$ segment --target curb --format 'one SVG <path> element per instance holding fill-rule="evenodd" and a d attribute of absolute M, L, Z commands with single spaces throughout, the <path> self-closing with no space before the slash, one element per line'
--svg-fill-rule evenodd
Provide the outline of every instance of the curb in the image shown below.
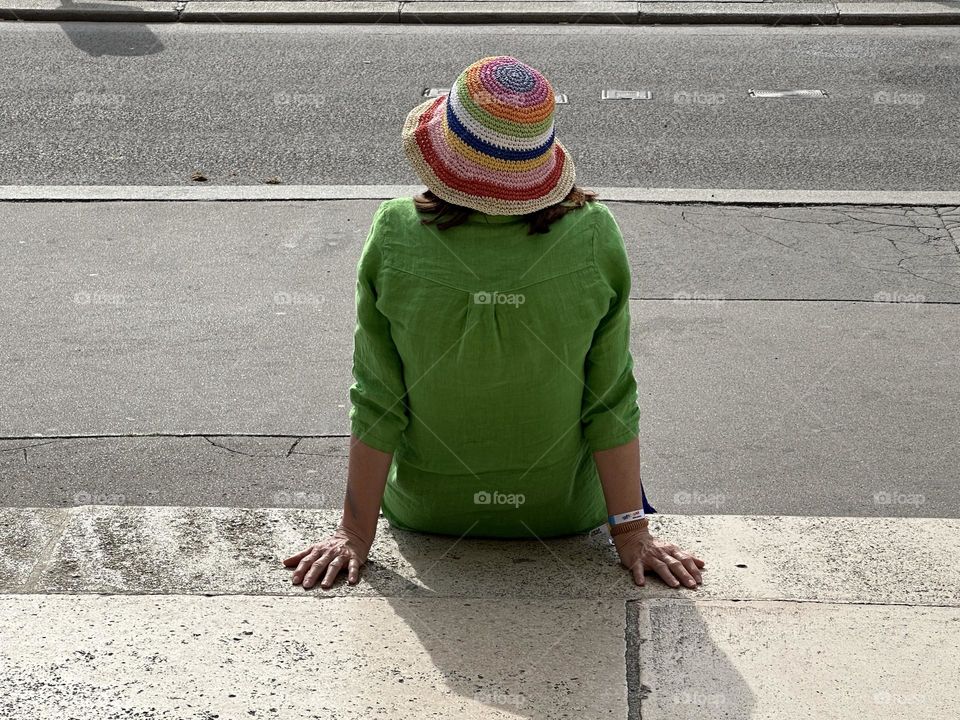
<path fill-rule="evenodd" d="M 417 194 L 424 188 L 419 185 L 193 185 L 177 186 L 125 185 L 70 185 L 0 186 L 0 202 L 154 202 L 191 201 L 224 202 L 381 200 Z M 793 205 L 921 206 L 960 206 L 960 191 L 916 191 L 856 190 L 656 188 L 584 186 L 598 192 L 603 200 L 639 203 L 670 204 Z"/>
<path fill-rule="evenodd" d="M 102 1 L 93 3 L 84 2 L 63 6 L 59 0 L 0 0 L 0 20 L 15 21 L 96 21 L 155 23 L 174 22 L 178 21 L 177 2 L 152 2 L 148 0 L 134 0 L 111 3 Z"/>
<path fill-rule="evenodd" d="M 231 0 L 214 2 L 185 2 L 178 17 L 181 22 L 269 23 L 331 23 L 395 24 L 400 22 L 399 2 L 387 2 L 290 0 L 284 1 Z"/>
<path fill-rule="evenodd" d="M 529 2 L 435 1 L 400 2 L 400 23 L 432 24 L 445 23 L 474 24 L 511 23 L 635 25 L 639 23 L 640 11 L 637 2 L 590 2 L 537 0 Z"/>
<path fill-rule="evenodd" d="M 60 0 L 0 0 L 0 21 L 48 21 L 274 23 L 451 24 L 597 24 L 622 25 L 692 24 L 829 25 L 905 25 L 960 24 L 960 1 L 933 2 L 918 0 L 907 2 L 742 2 L 638 1 L 589 2 L 545 0 L 531 2 L 423 1 L 378 2 L 314 0 L 228 0 L 211 2 L 151 0 L 107 0 L 63 6 Z"/>

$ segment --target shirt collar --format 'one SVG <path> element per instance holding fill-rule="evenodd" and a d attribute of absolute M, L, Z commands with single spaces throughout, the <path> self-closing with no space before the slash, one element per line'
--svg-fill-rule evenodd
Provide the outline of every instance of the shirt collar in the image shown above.
<path fill-rule="evenodd" d="M 469 221 L 485 224 L 493 224 L 514 222 L 518 221 L 521 217 L 520 215 L 492 215 L 476 211 L 469 216 Z"/>

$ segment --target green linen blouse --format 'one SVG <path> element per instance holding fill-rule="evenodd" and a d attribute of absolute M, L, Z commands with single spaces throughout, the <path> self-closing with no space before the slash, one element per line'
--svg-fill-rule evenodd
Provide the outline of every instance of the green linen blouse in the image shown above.
<path fill-rule="evenodd" d="M 610 210 L 600 201 L 591 202 L 552 223 L 549 233 L 529 235 L 522 217 L 473 213 L 465 224 L 443 230 L 423 224 L 410 196 L 384 201 L 376 211 L 357 266 L 356 310 L 350 416 L 352 433 L 372 448 L 393 454 L 382 504 L 383 514 L 393 526 L 414 531 L 474 537 L 544 537 L 587 532 L 606 522 L 607 512 L 592 452 L 626 444 L 639 434 L 639 409 L 629 341 L 631 276 L 622 234 Z"/>

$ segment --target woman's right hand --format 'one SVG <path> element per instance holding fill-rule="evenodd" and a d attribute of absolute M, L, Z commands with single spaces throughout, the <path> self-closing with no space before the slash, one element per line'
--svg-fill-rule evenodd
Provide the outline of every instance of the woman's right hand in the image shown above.
<path fill-rule="evenodd" d="M 284 560 L 283 564 L 287 567 L 295 567 L 292 579 L 293 585 L 302 584 L 303 589 L 310 589 L 322 575 L 321 589 L 329 589 L 341 571 L 347 569 L 347 583 L 354 586 L 359 580 L 361 566 L 366 562 L 371 543 L 341 525 L 331 536 Z"/>

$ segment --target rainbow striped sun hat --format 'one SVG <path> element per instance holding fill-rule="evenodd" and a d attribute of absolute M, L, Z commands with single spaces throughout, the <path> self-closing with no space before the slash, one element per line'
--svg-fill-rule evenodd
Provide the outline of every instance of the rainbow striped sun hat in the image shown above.
<path fill-rule="evenodd" d="M 461 73 L 448 93 L 421 103 L 408 113 L 402 131 L 403 147 L 418 176 L 435 195 L 446 201 L 492 215 L 524 214 L 539 210 L 564 200 L 576 181 L 574 163 L 554 132 L 554 92 L 549 82 L 540 72 L 511 56 L 493 56 L 480 59 Z"/>

